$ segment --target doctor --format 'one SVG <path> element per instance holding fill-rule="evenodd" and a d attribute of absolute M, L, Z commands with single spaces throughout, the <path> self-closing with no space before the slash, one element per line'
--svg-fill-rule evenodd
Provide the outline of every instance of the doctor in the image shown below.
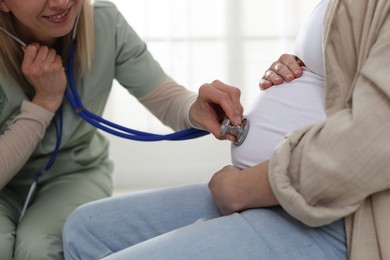
<path fill-rule="evenodd" d="M 240 91 L 219 81 L 200 86 L 198 96 L 178 84 L 165 73 L 149 52 L 145 44 L 128 24 L 114 5 L 108 2 L 98 1 L 92 5 L 90 0 L 0 0 L 0 26 L 26 44 L 22 49 L 19 43 L 4 32 L 0 33 L 0 259 L 63 259 L 61 232 L 65 220 L 70 212 L 81 204 L 111 195 L 112 186 L 111 177 L 113 167 L 108 155 L 108 141 L 91 126 L 78 117 L 63 96 L 68 82 L 64 68 L 72 39 L 72 34 L 78 13 L 80 17 L 77 27 L 74 72 L 79 94 L 85 106 L 91 111 L 99 115 L 103 113 L 114 78 L 164 123 L 176 130 L 197 127 L 209 131 L 219 139 L 225 139 L 220 134 L 219 120 L 226 115 L 234 126 L 241 123 L 243 109 L 239 101 Z M 42 176 L 23 218 L 18 222 L 31 184 L 36 176 Z M 57 154 L 52 153 L 56 146 L 60 147 Z"/>

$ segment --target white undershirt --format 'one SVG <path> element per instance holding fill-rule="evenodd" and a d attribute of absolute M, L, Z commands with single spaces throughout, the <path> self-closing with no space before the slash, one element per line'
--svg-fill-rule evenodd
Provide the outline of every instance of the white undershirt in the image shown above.
<path fill-rule="evenodd" d="M 232 145 L 231 155 L 233 164 L 238 167 L 243 169 L 257 164 L 270 158 L 276 146 L 283 138 L 289 132 L 320 121 L 325 119 L 325 100 L 323 63 L 322 48 L 322 23 L 324 14 L 327 4 L 327 0 L 322 0 L 314 10 L 302 27 L 297 37 L 295 47 L 295 53 L 305 64 L 303 75 L 289 83 L 285 83 L 281 85 L 272 87 L 264 91 L 261 91 L 247 111 L 246 117 L 250 120 L 250 126 L 249 131 L 245 140 L 239 147 Z"/>

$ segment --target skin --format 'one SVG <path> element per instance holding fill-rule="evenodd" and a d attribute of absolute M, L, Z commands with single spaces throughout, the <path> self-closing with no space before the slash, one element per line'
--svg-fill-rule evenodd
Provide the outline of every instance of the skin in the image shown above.
<path fill-rule="evenodd" d="M 72 31 L 77 15 L 81 8 L 84 1 L 80 0 L 71 1 L 67 0 L 5 0 L 1 2 L 2 11 L 7 12 L 11 12 L 15 18 L 15 29 L 18 37 L 28 45 L 23 49 L 24 53 L 24 57 L 21 67 L 22 72 L 26 78 L 34 88 L 36 93 L 32 100 L 33 103 L 49 111 L 54 112 L 58 109 L 62 102 L 66 86 L 66 77 L 64 68 L 60 57 L 53 48 L 56 43 L 58 38 L 64 36 Z"/>
<path fill-rule="evenodd" d="M 296 78 L 301 76 L 303 72 L 301 66 L 306 66 L 299 58 L 294 55 L 288 54 L 284 54 L 268 68 L 259 82 L 259 86 L 262 91 L 275 85 L 279 85 L 285 82 L 289 82 Z"/>
<path fill-rule="evenodd" d="M 37 42 L 52 48 L 57 39 L 67 34 L 72 30 L 78 13 L 81 9 L 84 2 L 83 0 L 27 0 L 3 0 L 3 7 L 5 11 L 12 12 L 16 19 L 15 27 L 19 37 L 28 43 Z"/>
<path fill-rule="evenodd" d="M 209 188 L 213 196 L 215 203 L 221 214 L 226 215 L 252 208 L 259 208 L 280 205 L 272 190 L 269 182 L 268 173 L 269 160 L 243 170 L 230 165 L 223 168 L 212 176 L 209 182 Z M 305 65 L 294 55 L 283 54 L 278 60 L 274 62 L 266 72 L 260 82 L 260 88 L 264 90 L 273 86 L 281 84 L 285 81 L 288 82 L 302 75 L 302 71 L 301 66 Z"/>
<path fill-rule="evenodd" d="M 190 120 L 196 125 L 211 132 L 217 139 L 228 139 L 231 141 L 235 141 L 235 137 L 231 136 L 220 136 L 220 123 L 223 119 L 225 115 L 229 117 L 233 125 L 241 124 L 244 110 L 240 102 L 240 97 L 241 93 L 239 89 L 225 84 L 220 81 L 216 80 L 209 84 L 203 84 L 199 89 L 199 94 L 196 101 L 192 106 L 190 110 Z"/>
<path fill-rule="evenodd" d="M 209 182 L 209 188 L 213 196 L 216 205 L 222 215 L 227 215 L 247 209 L 254 208 L 258 208 L 279 205 L 279 204 L 270 186 L 268 178 L 268 167 L 269 161 L 265 161 L 255 166 L 242 170 L 239 169 L 233 166 L 226 166 L 216 173 L 213 176 Z"/>

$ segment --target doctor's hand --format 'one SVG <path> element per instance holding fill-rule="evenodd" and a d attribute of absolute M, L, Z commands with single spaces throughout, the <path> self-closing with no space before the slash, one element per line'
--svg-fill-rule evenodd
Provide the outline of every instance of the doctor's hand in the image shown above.
<path fill-rule="evenodd" d="M 55 50 L 43 45 L 39 45 L 38 43 L 32 43 L 24 48 L 24 55 L 21 69 L 23 74 L 35 90 L 35 95 L 33 98 L 32 102 L 40 106 L 49 111 L 54 112 L 58 109 L 62 102 L 67 82 L 65 71 L 62 62 L 61 57 L 57 54 Z"/>
<path fill-rule="evenodd" d="M 236 125 L 241 124 L 243 116 L 243 108 L 240 102 L 240 97 L 241 93 L 239 89 L 225 84 L 220 81 L 216 80 L 209 84 L 204 84 L 200 87 L 197 99 L 190 108 L 190 119 L 193 124 L 211 133 L 220 140 L 228 138 L 234 138 L 231 136 L 220 136 L 221 123 L 226 115 L 230 120 L 232 125 Z M 234 139 L 230 140 L 234 142 Z"/>
<path fill-rule="evenodd" d="M 215 174 L 214 175 L 209 182 L 209 188 L 213 196 L 216 205 L 222 215 L 227 215 L 247 209 L 274 206 L 279 204 L 270 186 L 268 178 L 268 160 L 255 166 L 242 170 L 233 166 L 226 166 Z"/>
<path fill-rule="evenodd" d="M 274 85 L 279 85 L 285 82 L 289 82 L 296 78 L 301 76 L 303 72 L 301 66 L 306 66 L 297 56 L 290 54 L 282 54 L 277 61 L 273 62 L 271 66 L 267 70 L 264 74 L 259 83 L 260 89 L 264 90 L 273 86 Z"/>

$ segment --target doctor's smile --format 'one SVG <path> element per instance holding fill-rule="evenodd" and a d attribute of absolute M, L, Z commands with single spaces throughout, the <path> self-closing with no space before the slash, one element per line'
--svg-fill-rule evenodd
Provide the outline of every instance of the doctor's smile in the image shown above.
<path fill-rule="evenodd" d="M 71 7 L 70 8 L 60 13 L 59 13 L 52 15 L 46 16 L 42 16 L 51 22 L 56 23 L 63 23 L 67 21 L 69 19 L 70 15 Z"/>

